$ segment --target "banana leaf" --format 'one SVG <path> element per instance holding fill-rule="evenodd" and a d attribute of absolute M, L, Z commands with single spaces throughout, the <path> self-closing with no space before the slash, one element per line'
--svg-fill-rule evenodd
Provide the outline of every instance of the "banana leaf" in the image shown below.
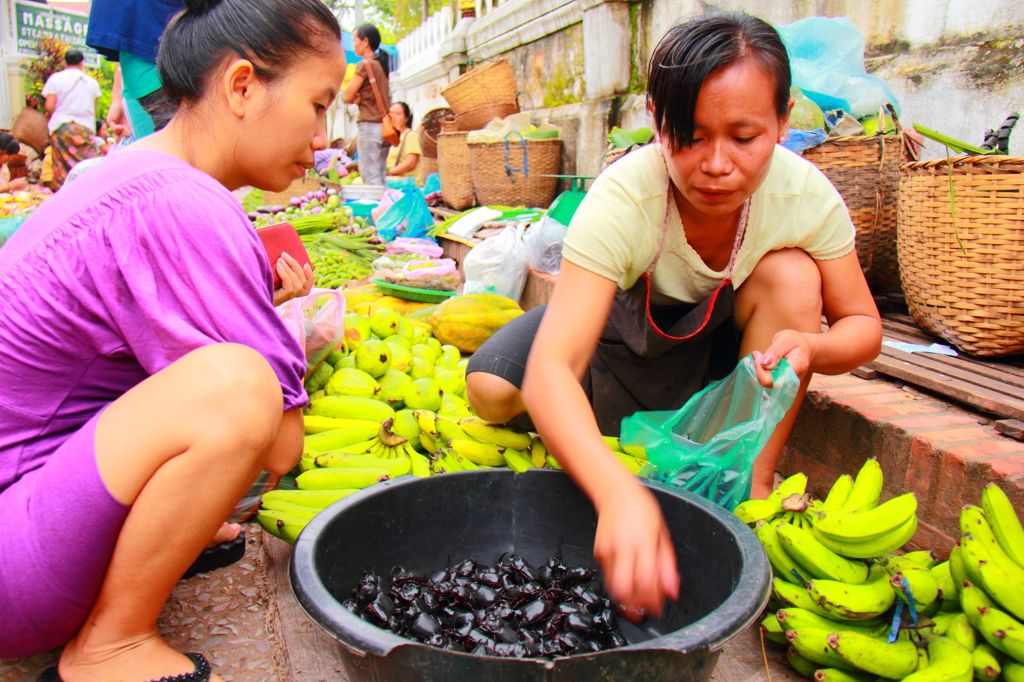
<path fill-rule="evenodd" d="M 617 127 L 614 127 L 607 137 L 610 144 L 617 149 L 627 148 L 635 144 L 646 144 L 654 136 L 654 132 L 650 129 L 646 127 L 631 131 L 624 130 Z"/>
<path fill-rule="evenodd" d="M 916 131 L 925 137 L 944 145 L 959 153 L 966 153 L 974 155 L 1003 154 L 998 150 L 988 150 L 956 139 L 927 128 L 916 123 L 913 124 Z"/>

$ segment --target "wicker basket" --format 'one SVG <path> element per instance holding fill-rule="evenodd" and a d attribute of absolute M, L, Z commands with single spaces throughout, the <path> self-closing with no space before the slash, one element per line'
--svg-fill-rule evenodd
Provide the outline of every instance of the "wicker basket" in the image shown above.
<path fill-rule="evenodd" d="M 886 136 L 854 136 L 831 139 L 818 146 L 805 150 L 803 155 L 825 174 L 840 193 L 848 209 L 856 230 L 856 246 L 860 263 L 869 284 L 877 291 L 888 292 L 901 291 L 896 253 L 896 209 L 900 175 L 900 164 L 910 160 L 902 134 Z"/>
<path fill-rule="evenodd" d="M 33 108 L 24 107 L 15 119 L 12 126 L 11 133 L 18 141 L 31 147 L 41 154 L 49 141 L 49 130 L 46 116 Z"/>
<path fill-rule="evenodd" d="M 418 166 L 418 175 L 417 184 L 423 186 L 429 176 L 435 173 L 439 173 L 439 164 L 437 158 L 421 157 Z"/>
<path fill-rule="evenodd" d="M 467 141 L 468 133 L 455 131 L 451 132 L 441 132 L 438 138 L 438 163 L 443 197 L 446 204 L 452 208 L 461 211 L 474 205 L 474 186 Z"/>
<path fill-rule="evenodd" d="M 472 131 L 482 129 L 495 118 L 501 119 L 520 112 L 517 101 L 502 103 L 480 106 L 456 115 L 455 122 L 457 129 L 463 131 Z"/>
<path fill-rule="evenodd" d="M 469 145 L 474 185 L 478 200 L 483 205 L 499 205 L 547 208 L 554 199 L 557 188 L 558 178 L 542 176 L 560 173 L 562 140 L 554 139 L 533 140 L 510 136 L 506 141 L 490 143 L 474 143 Z"/>
<path fill-rule="evenodd" d="M 439 108 L 430 111 L 424 117 L 420 129 L 420 134 L 421 148 L 423 153 L 421 157 L 428 158 L 437 158 L 437 138 L 441 131 L 443 122 L 447 120 L 453 120 L 455 115 L 450 108 Z"/>
<path fill-rule="evenodd" d="M 443 89 L 441 93 L 453 111 L 457 114 L 465 112 L 477 107 L 498 103 L 515 102 L 518 90 L 514 73 L 506 60 L 485 63 L 468 71 Z"/>
<path fill-rule="evenodd" d="M 1024 353 L 1024 168 L 1024 158 L 988 155 L 910 163 L 902 165 L 898 212 L 898 257 L 907 304 L 916 324 L 972 355 L 999 356 Z M 951 182 L 956 206 L 951 212 Z"/>

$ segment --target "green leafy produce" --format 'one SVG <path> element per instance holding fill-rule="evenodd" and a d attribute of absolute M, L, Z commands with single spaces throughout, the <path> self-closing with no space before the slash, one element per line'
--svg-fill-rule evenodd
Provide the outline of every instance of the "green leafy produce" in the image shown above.
<path fill-rule="evenodd" d="M 607 137 L 608 141 L 615 149 L 627 148 L 635 144 L 646 144 L 654 137 L 654 132 L 650 129 L 645 127 L 630 131 L 614 127 Z"/>

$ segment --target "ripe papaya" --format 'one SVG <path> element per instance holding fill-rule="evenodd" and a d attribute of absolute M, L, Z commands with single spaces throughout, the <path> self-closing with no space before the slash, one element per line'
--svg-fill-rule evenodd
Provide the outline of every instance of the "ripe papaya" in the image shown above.
<path fill-rule="evenodd" d="M 350 308 L 362 303 L 372 303 L 386 295 L 374 285 L 366 285 L 368 286 L 355 287 L 343 289 L 342 293 L 345 297 L 347 305 Z"/>
<path fill-rule="evenodd" d="M 492 294 L 474 294 L 449 298 L 440 304 L 430 318 L 430 323 L 435 337 L 443 344 L 455 345 L 462 352 L 474 352 L 500 328 L 524 312 L 516 302 L 504 297 Z"/>

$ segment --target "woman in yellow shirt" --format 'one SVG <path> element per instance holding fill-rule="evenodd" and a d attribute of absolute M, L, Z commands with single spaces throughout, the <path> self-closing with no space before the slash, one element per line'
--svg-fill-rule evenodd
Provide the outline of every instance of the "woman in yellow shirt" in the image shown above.
<path fill-rule="evenodd" d="M 419 178 L 417 169 L 422 152 L 418 133 L 411 128 L 413 117 L 410 107 L 404 102 L 395 102 L 390 109 L 390 115 L 396 129 L 400 135 L 400 141 L 398 145 L 390 149 L 387 159 L 387 176 L 394 177 L 408 177 Z"/>
<path fill-rule="evenodd" d="M 752 497 L 763 498 L 771 491 L 775 463 L 788 436 L 812 373 L 836 374 L 848 371 L 876 357 L 882 340 L 880 320 L 853 248 L 854 228 L 840 196 L 823 175 L 808 162 L 776 145 L 786 137 L 791 107 L 789 58 L 779 35 L 769 24 L 740 12 L 697 18 L 670 29 L 649 61 L 648 98 L 658 142 L 628 154 L 601 174 L 571 221 L 563 248 L 564 261 L 549 305 L 516 318 L 473 355 L 468 368 L 467 394 L 476 413 L 493 422 L 507 422 L 526 411 L 545 443 L 594 504 L 599 516 L 594 550 L 613 598 L 621 604 L 660 613 L 665 598 L 677 598 L 679 585 L 672 542 L 655 499 L 608 450 L 600 435 L 618 435 L 620 420 L 638 410 L 675 410 L 707 383 L 730 372 L 739 358 L 752 353 L 761 384 L 771 387 L 771 371 L 785 357 L 803 382 L 796 400 L 755 462 Z M 831 328 L 821 333 L 822 311 Z"/>

